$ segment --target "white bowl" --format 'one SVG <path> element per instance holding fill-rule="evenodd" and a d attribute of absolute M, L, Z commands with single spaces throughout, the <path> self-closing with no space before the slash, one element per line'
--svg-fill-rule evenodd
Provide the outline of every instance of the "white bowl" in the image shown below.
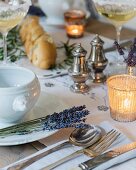
<path fill-rule="evenodd" d="M 40 94 L 40 85 L 38 80 L 35 74 L 31 71 L 25 68 L 16 66 L 1 66 L 0 69 L 0 121 L 4 123 L 15 123 L 21 120 L 26 114 L 28 112 L 32 109 L 36 102 Z"/>

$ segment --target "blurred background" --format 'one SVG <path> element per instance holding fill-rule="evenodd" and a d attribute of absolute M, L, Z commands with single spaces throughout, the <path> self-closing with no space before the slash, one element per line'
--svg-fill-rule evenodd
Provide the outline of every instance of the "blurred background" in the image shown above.
<path fill-rule="evenodd" d="M 37 13 L 36 14 L 41 16 L 46 15 L 48 17 L 53 16 L 53 12 L 56 20 L 61 17 L 64 17 L 59 15 L 63 15 L 63 12 L 68 9 L 71 8 L 76 8 L 81 9 L 87 12 L 87 17 L 91 19 L 91 18 L 94 19 L 94 18 L 99 20 L 103 22 L 108 22 L 102 17 L 99 16 L 101 15 L 98 15 L 94 6 L 92 0 L 56 0 L 58 1 L 52 0 L 32 0 L 33 6 L 32 8 L 31 6 L 30 12 L 33 14 Z M 133 30 L 136 30 L 136 17 L 125 24 L 124 27 L 129 28 Z M 58 11 L 60 11 L 57 14 L 57 8 L 59 7 Z M 40 8 L 42 11 L 42 12 L 38 9 Z"/>

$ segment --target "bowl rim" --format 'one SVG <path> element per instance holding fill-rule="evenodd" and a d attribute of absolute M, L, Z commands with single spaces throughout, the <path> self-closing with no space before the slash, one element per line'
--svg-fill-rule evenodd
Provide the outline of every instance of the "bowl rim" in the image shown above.
<path fill-rule="evenodd" d="M 22 91 L 26 91 L 28 90 L 28 86 L 29 88 L 33 83 L 34 85 L 35 80 L 39 81 L 38 80 L 38 79 L 35 73 L 29 69 L 25 68 L 26 67 L 14 66 L 0 66 L 0 71 L 2 70 L 6 70 L 6 69 L 10 70 L 14 70 L 18 71 L 16 70 L 21 70 L 31 74 L 33 76 L 31 80 L 27 83 L 19 86 L 7 87 L 0 87 L 0 93 L 10 93 L 8 92 L 13 93 L 18 93 L 20 91 L 24 92 Z"/>

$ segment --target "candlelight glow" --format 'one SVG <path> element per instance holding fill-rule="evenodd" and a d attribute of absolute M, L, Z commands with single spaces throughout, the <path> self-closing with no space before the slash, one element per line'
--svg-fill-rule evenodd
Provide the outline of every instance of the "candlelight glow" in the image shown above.
<path fill-rule="evenodd" d="M 66 27 L 66 31 L 68 35 L 75 36 L 82 36 L 84 32 L 84 26 L 82 25 L 67 25 Z"/>
<path fill-rule="evenodd" d="M 131 97 L 130 99 L 126 98 L 126 100 L 125 98 L 122 105 L 124 106 L 124 110 L 126 110 L 127 112 L 128 108 L 132 107 L 131 106 Z"/>

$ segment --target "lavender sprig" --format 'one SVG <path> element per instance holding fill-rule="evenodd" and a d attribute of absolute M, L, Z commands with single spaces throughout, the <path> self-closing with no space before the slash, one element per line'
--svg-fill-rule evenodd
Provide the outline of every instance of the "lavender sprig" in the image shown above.
<path fill-rule="evenodd" d="M 87 124 L 85 124 L 86 117 L 89 113 L 89 111 L 87 110 L 85 105 L 81 106 L 75 107 L 73 107 L 69 109 L 66 109 L 61 112 L 57 113 L 55 112 L 51 115 L 33 120 L 22 123 L 9 127 L 1 129 L 0 130 L 0 137 L 4 137 L 3 138 L 8 136 L 19 135 L 32 134 L 30 133 L 36 132 L 48 130 L 54 130 L 58 129 L 71 127 L 80 128 L 85 128 L 91 126 Z"/>
<path fill-rule="evenodd" d="M 120 55 L 122 55 L 124 58 L 124 62 L 128 65 L 127 66 L 133 67 L 136 66 L 136 38 L 135 38 L 133 43 L 131 47 L 130 46 L 130 50 L 127 57 L 124 57 L 125 53 L 124 52 L 123 48 L 119 45 L 117 41 L 114 42 L 114 44 L 116 47 Z"/>
<path fill-rule="evenodd" d="M 78 125 L 80 128 L 80 123 L 84 122 L 85 120 L 83 118 L 90 113 L 89 112 L 88 110 L 76 111 L 72 112 L 68 112 L 68 110 L 64 110 L 66 111 L 59 113 L 59 115 L 55 114 L 56 115 L 51 115 L 48 120 L 49 121 L 45 122 L 44 127 L 44 131 L 45 129 L 47 130 L 51 130 L 58 129 L 62 128 L 75 127 Z M 84 127 L 86 127 L 86 124 L 84 124 Z M 81 126 L 83 127 L 83 123 Z M 74 109 L 75 111 L 75 106 Z"/>
<path fill-rule="evenodd" d="M 119 54 L 124 56 L 125 53 L 124 52 L 122 47 L 121 47 L 117 41 L 114 41 L 114 44 L 119 53 Z"/>
<path fill-rule="evenodd" d="M 132 67 L 136 66 L 136 38 L 135 38 L 133 43 L 130 49 L 128 56 L 125 60 L 125 62 L 126 62 L 128 66 Z"/>

